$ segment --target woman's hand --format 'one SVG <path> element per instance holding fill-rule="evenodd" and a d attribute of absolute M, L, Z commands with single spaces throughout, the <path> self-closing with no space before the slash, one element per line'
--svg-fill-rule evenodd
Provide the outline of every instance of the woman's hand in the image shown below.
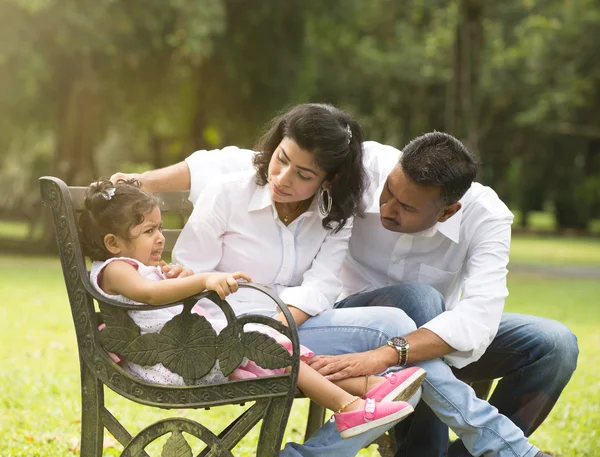
<path fill-rule="evenodd" d="M 116 184 L 118 180 L 125 180 L 135 179 L 139 181 L 142 185 L 142 189 L 144 189 L 144 183 L 140 173 L 127 173 L 117 172 L 110 177 L 110 181 L 114 184 Z"/>
<path fill-rule="evenodd" d="M 221 299 L 225 299 L 225 297 L 237 291 L 239 287 L 237 280 L 242 279 L 248 282 L 252 282 L 251 278 L 247 274 L 242 272 L 230 273 L 223 273 L 216 272 L 212 273 L 208 273 L 205 282 L 205 290 L 215 290 Z"/>

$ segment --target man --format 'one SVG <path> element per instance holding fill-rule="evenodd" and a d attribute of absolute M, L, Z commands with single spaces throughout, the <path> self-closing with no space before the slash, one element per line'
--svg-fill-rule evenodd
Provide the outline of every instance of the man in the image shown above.
<path fill-rule="evenodd" d="M 346 298 L 337 304 L 339 308 L 377 305 L 401 307 L 420 328 L 408 332 L 403 338 L 392 338 L 380 349 L 361 354 L 314 357 L 313 367 L 335 379 L 381 372 L 395 365 L 410 363 L 428 364 L 441 357 L 454 368 L 456 375 L 469 381 L 503 377 L 490 402 L 495 405 L 527 434 L 531 433 L 548 414 L 575 369 L 578 348 L 574 337 L 562 324 L 534 317 L 503 314 L 512 215 L 491 189 L 473 183 L 478 164 L 460 142 L 447 134 L 435 132 L 416 138 L 405 148 L 401 159 L 399 150 L 371 142 L 364 143 L 365 163 L 370 173 L 371 185 L 365 196 L 366 217 L 355 220 L 347 258 L 343 270 Z M 182 163 L 138 176 L 149 191 L 162 191 L 191 188 L 190 199 L 194 202 L 204 183 L 216 174 L 250 167 L 251 152 L 226 147 L 218 153 L 197 152 Z M 422 401 L 412 419 L 400 424 L 396 430 L 400 447 L 397 455 L 440 456 L 445 454 L 448 438 L 447 429 Z M 457 429 L 456 417 L 446 417 L 441 411 L 444 401 L 451 401 L 464 410 L 470 404 L 460 404 L 467 396 L 446 397 L 426 382 L 422 398 Z M 425 306 L 433 302 L 426 289 L 410 282 L 432 285 L 445 297 L 447 308 L 440 299 L 437 306 Z M 460 441 L 451 447 L 450 455 L 469 455 Z M 511 449 L 506 455 L 525 455 Z M 295 455 L 309 455 L 304 448 Z M 470 449 L 480 449 L 470 443 Z"/>

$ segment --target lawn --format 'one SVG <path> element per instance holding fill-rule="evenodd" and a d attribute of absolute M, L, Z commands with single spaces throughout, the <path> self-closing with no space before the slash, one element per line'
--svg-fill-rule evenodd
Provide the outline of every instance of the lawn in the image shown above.
<path fill-rule="evenodd" d="M 77 349 L 58 260 L 54 258 L 20 258 L 0 256 L 0 292 L 4 304 L 0 308 L 0 347 L 4 348 L 4 368 L 0 373 L 0 410 L 0 448 L 2 457 L 59 457 L 77 455 L 80 411 Z M 549 278 L 513 274 L 509 279 L 511 293 L 507 306 L 508 310 L 545 316 L 565 322 L 578 336 L 581 350 L 578 370 L 550 417 L 532 437 L 534 443 L 558 457 L 584 457 L 600 456 L 597 444 L 600 427 L 600 384 L 595 367 L 600 361 L 596 348 L 600 347 L 600 337 L 597 329 L 600 324 L 600 307 L 596 304 L 600 292 L 600 281 Z M 135 429 L 168 413 L 130 404 L 108 393 L 107 403 L 125 424 Z M 216 410 L 183 412 L 179 414 L 209 422 L 217 430 L 240 408 L 232 407 Z M 296 401 L 284 440 L 301 440 L 306 415 L 307 401 Z M 255 432 L 234 451 L 235 455 L 253 455 L 252 448 L 257 436 Z M 118 455 L 119 445 L 109 437 L 105 441 L 105 456 Z M 378 456 L 373 447 L 360 452 L 361 456 Z"/>
<path fill-rule="evenodd" d="M 537 237 L 525 235 L 513 236 L 511 247 L 510 262 L 516 264 L 539 264 L 555 266 L 561 265 L 589 267 L 596 267 L 600 269 L 600 238 L 567 238 L 545 237 Z"/>

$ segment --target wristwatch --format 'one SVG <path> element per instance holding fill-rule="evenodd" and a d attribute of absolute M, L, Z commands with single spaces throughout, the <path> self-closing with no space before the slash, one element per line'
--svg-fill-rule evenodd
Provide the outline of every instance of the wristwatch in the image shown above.
<path fill-rule="evenodd" d="M 402 337 L 392 337 L 387 341 L 387 345 L 393 348 L 397 351 L 398 355 L 398 365 L 403 366 L 407 364 L 408 358 L 408 354 L 410 346 L 408 341 Z"/>

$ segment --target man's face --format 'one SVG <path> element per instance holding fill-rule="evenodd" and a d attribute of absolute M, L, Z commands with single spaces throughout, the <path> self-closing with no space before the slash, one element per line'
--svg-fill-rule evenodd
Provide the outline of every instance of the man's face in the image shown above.
<path fill-rule="evenodd" d="M 416 233 L 431 228 L 439 221 L 444 222 L 460 208 L 459 202 L 448 206 L 440 206 L 439 201 L 441 189 L 433 186 L 424 186 L 413 183 L 404 173 L 400 165 L 397 165 L 388 176 L 380 197 L 380 212 L 381 222 L 384 228 L 393 232 L 408 233 Z M 453 207 L 458 204 L 458 208 Z"/>

